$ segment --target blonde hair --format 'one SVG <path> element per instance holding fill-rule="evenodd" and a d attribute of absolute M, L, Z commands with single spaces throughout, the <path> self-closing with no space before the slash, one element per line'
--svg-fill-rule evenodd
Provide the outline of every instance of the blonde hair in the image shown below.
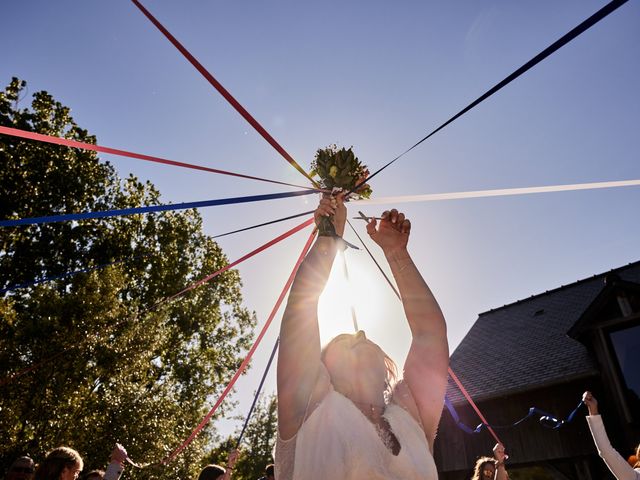
<path fill-rule="evenodd" d="M 495 467 L 495 459 L 490 457 L 480 457 L 476 462 L 473 475 L 472 480 L 480 480 L 482 477 L 481 472 L 485 464 L 490 463 Z"/>
<path fill-rule="evenodd" d="M 381 347 L 373 342 L 372 343 L 376 346 L 383 357 L 386 371 L 385 376 L 385 400 L 389 400 L 394 387 L 398 379 L 398 369 L 396 364 L 390 356 L 383 351 Z M 356 334 L 350 334 L 346 333 L 344 334 L 339 334 L 329 341 L 321 350 L 321 359 L 324 364 L 326 353 L 329 347 L 346 336 L 352 337 Z"/>

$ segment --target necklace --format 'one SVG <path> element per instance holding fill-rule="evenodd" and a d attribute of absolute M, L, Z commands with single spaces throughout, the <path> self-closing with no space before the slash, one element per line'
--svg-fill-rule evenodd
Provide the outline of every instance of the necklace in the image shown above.
<path fill-rule="evenodd" d="M 350 399 L 350 400 L 363 414 L 373 425 L 379 437 L 383 443 L 391 452 L 396 457 L 399 453 L 401 448 L 399 442 L 386 418 L 383 415 L 386 409 L 386 405 L 381 406 L 363 402 L 357 402 Z"/>

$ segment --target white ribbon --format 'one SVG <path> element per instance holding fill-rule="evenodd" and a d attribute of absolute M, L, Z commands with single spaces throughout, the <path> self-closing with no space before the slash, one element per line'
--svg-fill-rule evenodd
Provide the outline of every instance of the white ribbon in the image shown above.
<path fill-rule="evenodd" d="M 459 192 L 428 194 L 388 197 L 369 199 L 351 200 L 349 204 L 368 205 L 391 204 L 430 201 L 434 201 L 502 196 L 569 191 L 611 188 L 630 186 L 640 186 L 640 180 L 626 180 L 622 181 L 615 181 L 547 186 L 484 190 Z"/>

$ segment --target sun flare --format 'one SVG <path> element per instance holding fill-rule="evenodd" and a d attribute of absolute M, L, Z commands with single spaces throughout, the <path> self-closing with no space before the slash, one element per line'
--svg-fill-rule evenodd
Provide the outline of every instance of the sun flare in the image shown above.
<path fill-rule="evenodd" d="M 395 349 L 388 343 L 394 343 L 389 333 L 388 319 L 402 314 L 400 302 L 396 299 L 391 290 L 370 260 L 359 252 L 347 250 L 336 257 L 328 282 L 321 296 L 318 309 L 320 334 L 322 345 L 328 343 L 332 338 L 341 333 L 354 333 L 357 328 L 366 332 L 368 337 L 379 343 L 382 348 L 388 347 Z M 386 331 L 385 338 L 381 338 L 380 333 Z"/>

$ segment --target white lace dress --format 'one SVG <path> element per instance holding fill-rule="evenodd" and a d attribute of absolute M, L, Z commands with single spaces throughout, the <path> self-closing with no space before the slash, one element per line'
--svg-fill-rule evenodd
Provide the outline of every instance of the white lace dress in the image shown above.
<path fill-rule="evenodd" d="M 275 477 L 279 480 L 306 480 L 323 479 L 360 480 L 437 480 L 437 471 L 422 428 L 404 409 L 394 404 L 388 405 L 384 415 L 400 444 L 400 452 L 396 457 L 383 442 L 374 426 L 351 401 L 339 393 L 331 390 L 303 424 L 295 437 L 285 441 L 278 438 L 275 453 Z"/>

